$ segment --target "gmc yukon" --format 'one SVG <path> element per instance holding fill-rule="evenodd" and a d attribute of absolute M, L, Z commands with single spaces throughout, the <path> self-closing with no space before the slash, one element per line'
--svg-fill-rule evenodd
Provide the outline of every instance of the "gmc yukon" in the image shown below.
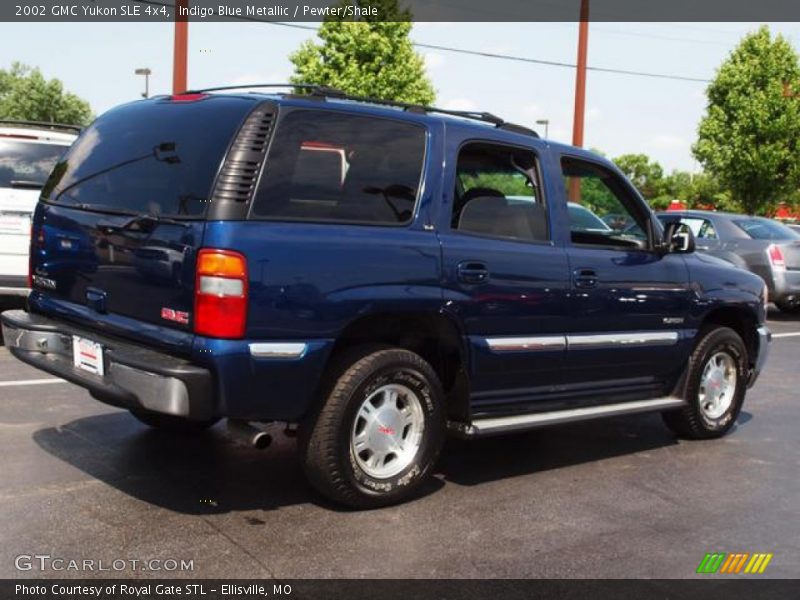
<path fill-rule="evenodd" d="M 692 235 L 676 223 L 661 223 L 613 163 L 581 149 L 542 140 L 532 131 L 486 113 L 459 112 L 349 97 L 329 89 L 311 86 L 282 93 L 245 93 L 216 89 L 133 102 L 105 113 L 85 130 L 49 176 L 33 219 L 28 310 L 2 314 L 3 336 L 18 359 L 87 389 L 95 399 L 123 408 L 148 425 L 169 430 L 199 431 L 224 418 L 241 431 L 258 432 L 259 423 L 280 422 L 296 427 L 305 470 L 313 487 L 338 502 L 363 509 L 407 500 L 431 472 L 447 433 L 467 438 L 505 434 L 565 422 L 655 411 L 676 435 L 694 439 L 721 437 L 733 427 L 746 395 L 766 361 L 770 334 L 765 325 L 766 286 L 758 276 L 694 252 Z M 609 219 L 631 224 L 622 230 L 608 226 Z"/>

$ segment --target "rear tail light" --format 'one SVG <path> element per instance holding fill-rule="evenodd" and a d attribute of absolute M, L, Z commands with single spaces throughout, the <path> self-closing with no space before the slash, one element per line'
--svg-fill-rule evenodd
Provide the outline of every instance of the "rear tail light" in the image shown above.
<path fill-rule="evenodd" d="M 773 244 L 771 244 L 767 249 L 768 256 L 771 264 L 774 269 L 781 271 L 785 270 L 786 266 L 784 257 L 782 251 L 780 247 Z"/>
<path fill-rule="evenodd" d="M 226 250 L 208 249 L 201 249 L 198 254 L 196 271 L 195 292 L 194 333 L 219 338 L 241 338 L 245 332 L 248 298 L 246 258 L 240 253 Z"/>
<path fill-rule="evenodd" d="M 37 252 L 45 248 L 45 235 L 43 226 L 37 233 L 33 224 L 31 226 L 30 239 L 29 260 L 27 280 L 27 287 L 32 290 L 33 286 L 33 276 L 34 262 Z"/>

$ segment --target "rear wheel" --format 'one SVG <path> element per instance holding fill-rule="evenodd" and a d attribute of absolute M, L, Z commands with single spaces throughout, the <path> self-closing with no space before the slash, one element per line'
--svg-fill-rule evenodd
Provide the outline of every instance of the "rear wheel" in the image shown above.
<path fill-rule="evenodd" d="M 677 435 L 691 439 L 709 439 L 723 436 L 732 428 L 741 409 L 746 390 L 748 363 L 747 350 L 740 336 L 732 328 L 718 327 L 705 332 L 690 358 L 685 394 L 686 406 L 678 410 L 663 413 L 664 422 Z"/>
<path fill-rule="evenodd" d="M 303 436 L 304 467 L 310 483 L 324 495 L 339 503 L 358 508 L 372 508 L 401 502 L 411 497 L 427 477 L 439 454 L 445 435 L 445 420 L 441 385 L 433 368 L 418 355 L 403 349 L 383 349 L 356 356 L 337 378 L 316 418 L 306 426 Z"/>
<path fill-rule="evenodd" d="M 138 409 L 133 409 L 129 411 L 139 421 L 155 429 L 178 433 L 195 433 L 203 431 L 211 427 L 219 421 L 219 419 L 199 420 L 193 420 L 182 417 Z"/>

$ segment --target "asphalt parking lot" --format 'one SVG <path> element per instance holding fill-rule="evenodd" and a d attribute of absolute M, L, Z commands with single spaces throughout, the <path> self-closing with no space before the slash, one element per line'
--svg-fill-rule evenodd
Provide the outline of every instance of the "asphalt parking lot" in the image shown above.
<path fill-rule="evenodd" d="M 800 404 L 798 400 L 800 341 L 800 319 L 773 314 L 769 325 L 775 334 L 770 361 L 757 386 L 751 390 L 736 429 L 725 439 L 705 442 L 677 441 L 654 414 L 552 428 L 513 437 L 447 444 L 434 482 L 420 499 L 405 505 L 369 512 L 345 512 L 319 498 L 305 483 L 296 458 L 294 440 L 281 436 L 265 451 L 239 446 L 220 425 L 199 437 L 167 437 L 149 430 L 124 412 L 96 403 L 84 390 L 64 382 L 40 382 L 50 377 L 18 362 L 0 347 L 0 577 L 158 576 L 229 577 L 454 577 L 691 577 L 706 552 L 772 552 L 774 557 L 763 577 L 800 577 Z M 127 566 L 120 572 L 17 571 L 14 560 L 20 555 L 40 555 L 79 560 L 192 560 L 193 571 L 160 572 Z"/>

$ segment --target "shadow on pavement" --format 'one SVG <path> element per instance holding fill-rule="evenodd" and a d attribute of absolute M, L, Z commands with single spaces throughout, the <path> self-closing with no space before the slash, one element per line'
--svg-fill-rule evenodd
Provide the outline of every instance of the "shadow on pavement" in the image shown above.
<path fill-rule="evenodd" d="M 514 435 L 467 441 L 451 440 L 438 466 L 445 479 L 461 485 L 478 485 L 485 482 L 600 461 L 611 458 L 628 456 L 677 444 L 677 440 L 662 423 L 659 415 L 642 415 L 557 426 Z"/>
<path fill-rule="evenodd" d="M 134 498 L 174 511 L 187 514 L 209 514 L 253 510 L 271 510 L 295 504 L 316 503 L 336 511 L 340 508 L 325 501 L 313 491 L 304 479 L 295 442 L 276 430 L 273 445 L 263 452 L 234 443 L 218 426 L 202 434 L 178 436 L 146 429 L 124 411 L 78 419 L 60 427 L 42 429 L 34 433 L 34 441 L 47 452 Z M 422 496 L 434 493 L 448 481 L 466 486 L 630 455 L 674 445 L 677 441 L 661 422 L 657 414 L 562 426 L 509 436 L 470 441 L 449 440 L 436 470 L 437 475 L 422 491 Z"/>

